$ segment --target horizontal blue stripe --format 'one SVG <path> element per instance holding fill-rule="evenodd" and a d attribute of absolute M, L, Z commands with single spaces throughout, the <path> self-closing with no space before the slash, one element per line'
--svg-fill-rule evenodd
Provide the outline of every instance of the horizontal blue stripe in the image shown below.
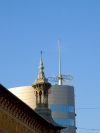
<path fill-rule="evenodd" d="M 74 120 L 72 119 L 60 118 L 53 118 L 56 123 L 63 126 L 74 126 Z"/>
<path fill-rule="evenodd" d="M 74 106 L 65 105 L 59 104 L 50 104 L 50 107 L 51 111 L 56 112 L 74 112 Z"/>

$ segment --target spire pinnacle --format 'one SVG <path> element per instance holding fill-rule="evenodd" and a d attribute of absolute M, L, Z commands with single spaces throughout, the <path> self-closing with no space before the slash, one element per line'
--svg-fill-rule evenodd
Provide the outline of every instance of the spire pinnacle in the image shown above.
<path fill-rule="evenodd" d="M 33 87 L 35 84 L 39 84 L 44 83 L 46 83 L 44 84 L 49 83 L 47 78 L 45 78 L 45 75 L 43 71 L 44 68 L 42 58 L 42 51 L 40 52 L 41 54 L 39 66 L 38 68 L 39 68 L 38 76 L 35 81 L 32 85 Z"/>
<path fill-rule="evenodd" d="M 40 63 L 38 69 L 39 67 L 40 71 L 38 71 L 43 73 L 44 65 L 43 67 L 42 56 L 42 50 L 41 52 Z"/>
<path fill-rule="evenodd" d="M 40 51 L 41 55 L 42 58 L 42 51 Z"/>

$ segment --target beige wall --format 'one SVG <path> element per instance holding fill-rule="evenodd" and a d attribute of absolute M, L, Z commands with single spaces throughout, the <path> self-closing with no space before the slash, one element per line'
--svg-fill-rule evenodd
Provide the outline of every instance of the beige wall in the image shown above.
<path fill-rule="evenodd" d="M 22 87 L 18 87 L 7 89 L 14 94 L 20 99 L 32 108 L 34 109 L 36 106 L 36 101 L 33 87 L 31 86 L 20 86 Z"/>

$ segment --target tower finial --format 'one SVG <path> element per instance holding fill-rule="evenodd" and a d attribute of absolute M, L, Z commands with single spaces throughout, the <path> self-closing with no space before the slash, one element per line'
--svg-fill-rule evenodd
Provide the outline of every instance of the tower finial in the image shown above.
<path fill-rule="evenodd" d="M 43 73 L 44 65 L 43 67 L 42 56 L 42 51 L 40 51 L 41 54 L 39 67 L 38 67 L 41 73 L 42 71 Z"/>
<path fill-rule="evenodd" d="M 41 55 L 42 58 L 42 53 L 44 52 L 40 51 Z"/>
<path fill-rule="evenodd" d="M 45 83 L 49 83 L 47 78 L 45 78 L 45 75 L 43 71 L 44 68 L 42 58 L 42 51 L 40 51 L 41 54 L 39 66 L 38 68 L 39 68 L 38 76 L 35 81 L 32 85 L 33 86 L 36 84 Z"/>

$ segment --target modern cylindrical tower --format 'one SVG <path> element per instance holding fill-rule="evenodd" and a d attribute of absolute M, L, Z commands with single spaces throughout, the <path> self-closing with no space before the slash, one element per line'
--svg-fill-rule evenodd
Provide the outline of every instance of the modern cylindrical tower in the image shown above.
<path fill-rule="evenodd" d="M 49 96 L 49 108 L 50 108 L 52 112 L 52 116 L 55 121 L 56 122 L 61 125 L 66 126 L 68 127 L 60 132 L 67 133 L 76 133 L 75 117 L 75 108 L 74 93 L 74 88 L 73 86 L 63 85 L 52 85 L 51 89 L 50 87 Z"/>

